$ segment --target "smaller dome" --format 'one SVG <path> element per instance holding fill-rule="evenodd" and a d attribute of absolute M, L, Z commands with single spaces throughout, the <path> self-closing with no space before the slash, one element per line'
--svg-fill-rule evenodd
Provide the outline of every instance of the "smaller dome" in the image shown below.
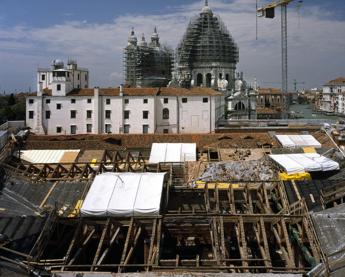
<path fill-rule="evenodd" d="M 143 32 L 141 40 L 139 45 L 142 46 L 147 46 L 147 42 L 146 42 L 144 33 Z"/>
<path fill-rule="evenodd" d="M 129 37 L 128 42 L 132 44 L 136 44 L 137 42 L 137 37 L 135 35 L 134 28 L 132 28 L 131 33 Z"/>
<path fill-rule="evenodd" d="M 157 31 L 157 27 L 155 27 L 154 30 L 154 32 L 151 37 L 153 39 L 159 39 L 159 36 Z"/>

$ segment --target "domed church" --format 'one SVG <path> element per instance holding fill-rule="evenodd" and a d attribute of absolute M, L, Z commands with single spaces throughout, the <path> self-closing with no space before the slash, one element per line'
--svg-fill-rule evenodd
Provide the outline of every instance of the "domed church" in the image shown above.
<path fill-rule="evenodd" d="M 239 62 L 239 51 L 237 46 L 224 24 L 219 17 L 215 16 L 208 5 L 208 1 L 206 1 L 199 15 L 191 20 L 183 37 L 176 50 L 176 64 L 174 80 L 178 86 L 184 87 L 197 86 L 210 87 L 216 89 L 220 88 L 227 89 L 234 88 L 236 64 Z"/>

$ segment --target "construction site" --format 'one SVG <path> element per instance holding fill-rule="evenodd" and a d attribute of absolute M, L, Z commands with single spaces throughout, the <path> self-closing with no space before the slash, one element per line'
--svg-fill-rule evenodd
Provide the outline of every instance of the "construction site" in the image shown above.
<path fill-rule="evenodd" d="M 291 274 L 285 276 L 302 276 L 312 271 L 313 276 L 327 276 L 342 269 L 344 253 L 343 224 L 338 218 L 344 210 L 343 154 L 332 138 L 323 131 L 306 127 L 303 131 L 296 129 L 252 132 L 236 131 L 206 135 L 118 135 L 61 137 L 30 135 L 22 141 L 13 136 L 1 151 L 0 249 L 1 271 L 4 276 L 26 276 L 30 274 L 37 276 L 95 276 L 131 276 L 127 274 L 151 274 L 155 276 L 182 276 L 190 274 L 216 276 L 220 274 L 261 274 L 266 277 L 272 274 Z M 277 157 L 292 155 L 301 155 L 297 159 L 307 159 L 308 155 L 315 157 L 311 165 L 304 165 L 305 169 L 292 169 L 291 163 L 277 162 Z M 294 140 L 294 147 L 285 143 Z M 316 160 L 322 165 L 316 168 Z"/>

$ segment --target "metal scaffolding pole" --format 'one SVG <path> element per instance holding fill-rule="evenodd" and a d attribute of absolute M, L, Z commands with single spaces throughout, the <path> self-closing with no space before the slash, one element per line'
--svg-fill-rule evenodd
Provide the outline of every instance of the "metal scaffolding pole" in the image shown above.
<path fill-rule="evenodd" d="M 282 94 L 286 96 L 285 99 L 285 105 L 283 115 L 284 118 L 287 118 L 287 114 L 289 105 L 289 100 L 287 96 L 288 94 L 288 63 L 287 54 L 288 56 L 287 49 L 287 4 L 282 4 L 281 7 L 281 36 L 282 58 Z"/>

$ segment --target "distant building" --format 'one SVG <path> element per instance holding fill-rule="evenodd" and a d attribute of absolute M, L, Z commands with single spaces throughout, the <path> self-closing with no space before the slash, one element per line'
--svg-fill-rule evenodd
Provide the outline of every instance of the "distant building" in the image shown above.
<path fill-rule="evenodd" d="M 65 69 L 59 61 L 59 68 L 54 68 L 50 77 L 50 71 L 38 71 L 38 92 L 26 97 L 26 124 L 34 132 L 38 134 L 59 135 L 118 133 L 139 134 L 152 133 L 207 133 L 214 132 L 218 121 L 224 114 L 224 101 L 221 93 L 209 88 L 193 88 L 189 89 L 181 88 L 123 88 L 97 88 L 91 89 L 79 87 L 82 86 L 87 87 L 88 82 L 73 82 L 74 78 L 78 79 L 78 73 L 86 80 L 85 76 L 86 69 L 82 72 Z M 42 83 L 42 73 L 49 75 L 49 81 Z"/>
<path fill-rule="evenodd" d="M 339 78 L 329 81 L 323 86 L 322 94 L 321 107 L 321 111 L 326 113 L 345 114 L 345 77 L 339 77 Z"/>
<path fill-rule="evenodd" d="M 139 44 L 133 28 L 128 40 L 128 44 L 124 51 L 124 62 L 125 82 L 127 86 L 134 87 L 163 87 L 167 86 L 172 77 L 173 54 L 171 50 L 165 46 L 161 45 L 159 40 L 159 36 L 156 27 L 151 37 L 151 41 L 147 43 L 143 34 Z"/>
<path fill-rule="evenodd" d="M 253 88 L 247 85 L 243 78 L 243 73 L 238 73 L 236 78 L 234 91 L 227 98 L 227 119 L 257 119 L 257 92 L 255 87 Z"/>
<path fill-rule="evenodd" d="M 256 108 L 257 115 L 257 119 L 282 119 L 286 100 L 286 96 L 283 96 L 281 89 L 273 88 L 259 88 L 258 90 L 257 101 L 257 110 Z"/>

